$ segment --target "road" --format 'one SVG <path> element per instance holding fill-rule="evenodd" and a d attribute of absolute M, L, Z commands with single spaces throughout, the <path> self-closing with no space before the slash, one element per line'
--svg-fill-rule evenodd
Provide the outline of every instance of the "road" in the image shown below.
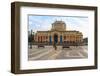
<path fill-rule="evenodd" d="M 63 50 L 62 46 L 57 46 L 57 50 L 54 49 L 53 46 L 45 46 L 45 48 L 42 47 L 38 48 L 38 47 L 34 45 L 33 47 L 32 45 L 32 49 L 29 49 L 28 52 L 28 59 L 29 61 L 36 60 L 48 60 L 63 59 L 74 59 L 87 58 L 88 56 L 88 47 L 86 46 L 81 46 L 75 47 L 71 46 L 70 48 L 64 48 Z"/>

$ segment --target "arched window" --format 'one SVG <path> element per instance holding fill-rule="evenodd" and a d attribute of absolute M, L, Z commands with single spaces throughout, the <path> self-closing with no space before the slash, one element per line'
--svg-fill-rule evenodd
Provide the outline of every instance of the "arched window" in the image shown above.
<path fill-rule="evenodd" d="M 60 37 L 60 43 L 62 43 L 62 34 Z"/>
<path fill-rule="evenodd" d="M 42 35 L 41 37 L 41 43 L 42 41 Z"/>
<path fill-rule="evenodd" d="M 52 42 L 52 38 L 53 37 L 49 36 L 50 45 Z"/>
<path fill-rule="evenodd" d="M 46 39 L 48 39 L 48 36 L 46 36 Z"/>
<path fill-rule="evenodd" d="M 40 36 L 38 36 L 38 42 L 40 42 Z"/>
<path fill-rule="evenodd" d="M 66 40 L 66 36 L 64 36 L 64 40 Z"/>

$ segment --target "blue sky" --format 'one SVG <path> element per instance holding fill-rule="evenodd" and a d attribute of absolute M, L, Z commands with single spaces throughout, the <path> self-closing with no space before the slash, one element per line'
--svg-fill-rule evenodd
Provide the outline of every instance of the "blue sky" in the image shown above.
<path fill-rule="evenodd" d="M 29 22 L 28 20 L 28 29 L 29 31 L 32 30 L 35 32 L 38 31 L 45 31 L 50 30 L 52 25 L 51 24 L 55 22 L 53 21 L 60 20 L 61 20 L 65 22 L 66 24 L 66 30 L 75 30 L 79 31 L 83 33 L 83 37 L 88 37 L 88 17 L 84 16 L 50 16 L 36 15 L 29 15 L 28 18 Z"/>

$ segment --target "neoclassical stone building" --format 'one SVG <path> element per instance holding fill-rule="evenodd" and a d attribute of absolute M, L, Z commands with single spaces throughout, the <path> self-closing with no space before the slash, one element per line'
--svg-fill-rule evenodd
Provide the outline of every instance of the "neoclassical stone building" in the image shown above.
<path fill-rule="evenodd" d="M 34 37 L 36 43 L 40 43 L 51 44 L 56 43 L 57 44 L 68 43 L 73 44 L 74 43 L 78 43 L 78 44 L 82 43 L 83 39 L 83 35 L 82 32 L 81 32 L 74 30 L 70 30 L 70 31 L 66 29 L 66 25 L 65 22 L 61 21 L 55 21 L 52 25 L 52 26 L 51 30 L 47 31 L 37 31 L 37 32 Z"/>

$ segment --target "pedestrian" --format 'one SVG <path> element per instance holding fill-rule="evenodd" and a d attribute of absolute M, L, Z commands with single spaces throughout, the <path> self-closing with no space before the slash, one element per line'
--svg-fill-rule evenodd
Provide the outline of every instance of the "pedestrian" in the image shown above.
<path fill-rule="evenodd" d="M 57 47 L 55 41 L 53 45 L 53 46 L 56 51 L 57 49 Z"/>

